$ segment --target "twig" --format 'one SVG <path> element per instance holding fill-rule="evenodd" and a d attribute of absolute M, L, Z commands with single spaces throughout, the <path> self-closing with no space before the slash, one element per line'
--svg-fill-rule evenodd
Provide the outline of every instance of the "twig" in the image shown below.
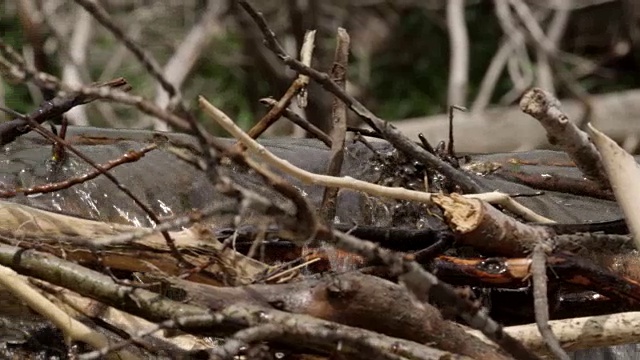
<path fill-rule="evenodd" d="M 162 71 L 156 60 L 150 54 L 140 47 L 119 27 L 111 20 L 109 15 L 105 9 L 96 1 L 88 0 L 73 0 L 81 6 L 106 28 L 129 49 L 145 68 L 161 85 L 166 92 L 172 97 L 179 97 L 179 91 L 163 76 Z"/>
<path fill-rule="evenodd" d="M 484 311 L 467 299 L 461 298 L 450 285 L 439 282 L 437 278 L 424 270 L 421 266 L 413 261 L 408 261 L 398 254 L 379 248 L 376 244 L 358 239 L 336 231 L 331 231 L 316 224 L 319 238 L 325 240 L 339 248 L 362 256 L 373 261 L 381 261 L 389 267 L 393 272 L 400 273 L 402 278 L 411 292 L 423 302 L 426 297 L 437 298 L 445 303 L 454 304 L 461 317 L 473 327 L 479 329 L 507 351 L 520 359 L 537 359 L 537 357 L 530 353 L 516 341 L 502 333 L 501 326 L 487 316 Z M 291 170 L 291 165 L 284 161 L 274 156 L 240 129 L 222 112 L 200 96 L 199 102 L 204 111 L 251 150 L 257 154 L 270 159 L 277 164 L 285 164 L 284 169 Z M 297 172 L 303 172 L 303 170 L 295 168 Z M 326 176 L 326 178 L 335 179 L 332 177 Z M 369 185 L 373 184 L 362 182 Z"/>
<path fill-rule="evenodd" d="M 399 274 L 399 279 L 418 300 L 422 302 L 426 300 L 451 306 L 456 310 L 457 314 L 473 328 L 477 329 L 517 359 L 539 359 L 533 354 L 515 339 L 503 332 L 502 327 L 488 316 L 488 312 L 479 305 L 459 295 L 452 286 L 440 281 L 432 274 L 424 270 L 419 264 L 406 258 L 402 255 L 379 247 L 375 244 L 337 231 L 332 231 L 325 240 L 341 249 L 361 256 L 368 260 L 385 264 L 392 273 Z"/>
<path fill-rule="evenodd" d="M 261 30 L 265 39 L 266 46 L 277 55 L 281 61 L 297 72 L 307 75 L 343 101 L 358 115 L 373 128 L 381 132 L 385 139 L 402 152 L 432 168 L 447 177 L 467 193 L 477 193 L 484 189 L 471 175 L 458 170 L 442 160 L 426 151 L 403 135 L 396 127 L 374 115 L 358 101 L 344 91 L 332 80 L 328 74 L 320 72 L 287 55 L 283 48 L 276 38 L 274 33 L 268 26 L 263 16 L 259 13 L 245 0 L 236 0 L 239 5 L 248 13 Z"/>
<path fill-rule="evenodd" d="M 534 311 L 537 327 L 547 346 L 552 353 L 560 360 L 570 360 L 569 356 L 562 348 L 558 340 L 551 329 L 549 322 L 549 316 L 547 292 L 546 258 L 549 247 L 543 243 L 539 243 L 534 247 L 532 255 L 531 272 L 533 283 Z"/>
<path fill-rule="evenodd" d="M 331 136 L 332 140 L 331 153 L 327 167 L 326 175 L 333 176 L 339 176 L 341 172 L 344 158 L 344 149 L 346 137 L 347 121 L 347 107 L 340 99 L 334 96 L 332 106 L 332 121 Z M 331 75 L 335 82 L 344 90 L 346 85 L 347 72 L 350 43 L 350 39 L 346 30 L 342 28 L 338 28 L 336 47 Z M 320 209 L 323 218 L 328 222 L 333 222 L 336 212 L 337 197 L 339 189 L 327 187 L 324 191 Z"/>
<path fill-rule="evenodd" d="M 75 93 L 70 95 L 57 96 L 50 100 L 43 103 L 35 110 L 26 116 L 22 116 L 18 119 L 6 122 L 0 124 L 0 146 L 8 144 L 12 142 L 18 137 L 31 131 L 32 126 L 29 126 L 29 121 L 40 124 L 46 121 L 60 116 L 76 106 L 88 103 L 96 99 L 88 94 Z M 104 83 L 94 85 L 97 87 L 101 87 L 117 89 L 129 90 L 131 86 L 122 78 L 118 78 Z"/>
<path fill-rule="evenodd" d="M 4 288 L 9 290 L 12 294 L 25 303 L 33 310 L 44 316 L 63 332 L 68 339 L 74 341 L 81 341 L 88 344 L 97 349 L 105 347 L 109 345 L 109 339 L 104 335 L 92 329 L 73 318 L 52 303 L 37 291 L 27 284 L 27 282 L 14 271 L 4 266 L 0 265 L 0 283 Z M 139 358 L 127 350 L 121 350 L 117 353 L 113 354 L 110 358 L 115 359 L 125 359 L 134 360 Z"/>
<path fill-rule="evenodd" d="M 48 193 L 72 187 L 74 185 L 80 184 L 95 178 L 103 173 L 99 170 L 95 170 L 88 173 L 71 178 L 63 181 L 34 186 L 27 188 L 19 188 L 8 190 L 0 190 L 0 198 L 9 198 L 14 197 L 20 194 L 28 195 Z M 104 171 L 107 171 L 120 165 L 137 161 L 147 153 L 157 148 L 157 145 L 151 144 L 138 151 L 134 150 L 131 150 L 120 157 L 103 164 L 96 165 Z"/>
<path fill-rule="evenodd" d="M 309 82 L 309 78 L 307 76 L 299 75 L 293 82 L 282 97 L 278 101 L 247 133 L 253 138 L 257 138 L 269 127 L 275 123 L 280 117 L 284 109 L 288 107 L 293 97 L 304 92 Z M 315 30 L 313 31 L 308 31 L 305 35 L 305 39 L 301 49 L 301 58 L 306 64 L 310 64 L 315 40 Z M 235 143 L 233 150 L 244 150 L 242 143 Z M 301 98 L 306 99 L 306 95 Z"/>
<path fill-rule="evenodd" d="M 327 147 L 331 148 L 332 141 L 330 136 L 314 125 L 291 110 L 287 108 L 282 110 L 283 116 L 295 124 L 299 126 L 310 134 L 324 143 Z M 276 100 L 269 98 L 259 99 L 261 103 L 271 107 L 276 106 L 277 102 Z"/>
<path fill-rule="evenodd" d="M 427 203 L 431 202 L 432 194 L 424 192 L 409 190 L 402 188 L 381 186 L 349 177 L 335 177 L 312 173 L 294 166 L 287 161 L 280 159 L 250 137 L 220 110 L 216 108 L 201 96 L 198 101 L 204 111 L 222 127 L 234 137 L 243 143 L 249 149 L 270 165 L 292 176 L 305 183 L 320 185 L 327 187 L 337 187 L 360 191 L 372 195 L 403 200 L 416 201 Z M 530 221 L 544 223 L 553 222 L 551 220 L 539 215 L 516 202 L 507 195 L 495 192 L 480 194 L 468 194 L 464 196 L 499 204 Z"/>

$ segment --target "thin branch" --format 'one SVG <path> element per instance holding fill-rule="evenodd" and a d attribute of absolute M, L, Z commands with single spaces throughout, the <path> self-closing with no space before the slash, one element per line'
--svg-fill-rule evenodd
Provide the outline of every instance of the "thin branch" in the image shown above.
<path fill-rule="evenodd" d="M 147 52 L 138 45 L 117 25 L 112 21 L 107 11 L 95 0 L 74 0 L 77 4 L 81 6 L 106 28 L 132 52 L 145 68 L 160 84 L 165 91 L 172 97 L 180 97 L 179 91 L 164 77 L 161 69 L 156 60 Z"/>
<path fill-rule="evenodd" d="M 157 144 L 151 144 L 138 151 L 134 150 L 131 150 L 120 157 L 103 164 L 98 165 L 101 170 L 94 170 L 94 171 L 58 182 L 32 186 L 28 188 L 19 188 L 7 190 L 0 190 L 0 198 L 9 198 L 14 197 L 20 194 L 28 195 L 48 193 L 57 191 L 69 188 L 75 185 L 80 184 L 95 178 L 102 174 L 102 171 L 107 171 L 112 169 L 120 165 L 137 161 L 143 157 L 147 153 L 157 148 Z"/>
<path fill-rule="evenodd" d="M 537 359 L 537 357 L 530 353 L 512 338 L 504 336 L 500 325 L 488 317 L 486 313 L 467 299 L 461 298 L 450 285 L 439 282 L 437 278 L 423 269 L 419 264 L 405 259 L 400 255 L 380 248 L 374 243 L 362 240 L 336 231 L 332 232 L 325 228 L 319 227 L 318 237 L 343 250 L 352 252 L 372 261 L 381 261 L 389 267 L 392 271 L 400 273 L 410 291 L 422 302 L 426 297 L 442 299 L 443 303 L 454 304 L 460 315 L 464 319 L 472 326 L 479 329 L 506 350 L 520 359 Z M 251 150 L 264 159 L 270 158 L 270 163 L 279 164 L 279 170 L 291 169 L 311 180 L 320 176 L 308 173 L 298 168 L 294 168 L 287 162 L 277 158 L 236 126 L 227 116 L 200 96 L 199 102 L 204 111 Z M 366 186 L 376 186 L 365 182 L 359 182 Z M 328 176 L 321 176 L 325 179 L 336 179 Z M 421 195 L 426 193 L 415 192 Z M 357 182 L 354 178 L 349 180 Z"/>
<path fill-rule="evenodd" d="M 72 341 L 81 341 L 97 349 L 108 346 L 110 341 L 106 336 L 90 328 L 84 324 L 76 320 L 63 311 L 28 284 L 23 277 L 18 276 L 16 272 L 4 266 L 0 265 L 0 283 L 4 289 L 9 290 L 12 294 L 25 303 L 33 310 L 37 312 L 49 320 L 64 333 L 67 338 Z M 135 360 L 140 358 L 126 350 L 121 350 L 109 357 L 112 359 L 124 359 Z"/>
<path fill-rule="evenodd" d="M 281 114 L 289 105 L 294 96 L 302 93 L 306 93 L 306 88 L 309 82 L 309 78 L 307 76 L 299 75 L 293 82 L 282 97 L 278 101 L 247 133 L 253 138 L 257 138 L 280 118 Z M 306 63 L 310 64 L 314 47 L 315 37 L 315 30 L 313 31 L 308 31 L 305 35 L 305 39 L 301 51 L 301 57 Z M 241 143 L 234 144 L 234 149 L 241 150 L 245 150 Z M 300 99 L 306 99 L 306 95 L 305 95 Z M 306 102 L 306 100 L 301 101 Z"/>
<path fill-rule="evenodd" d="M 287 108 L 282 110 L 283 116 L 306 131 L 310 134 L 324 143 L 327 147 L 331 148 L 332 141 L 330 136 L 304 118 L 297 114 L 293 111 Z M 259 99 L 261 103 L 271 107 L 276 106 L 277 102 L 276 100 L 269 98 Z"/>
<path fill-rule="evenodd" d="M 344 158 L 344 149 L 346 137 L 347 125 L 347 107 L 340 99 L 334 96 L 332 106 L 332 121 L 331 136 L 332 140 L 331 153 L 327 169 L 326 174 L 330 176 L 339 176 L 341 172 Z M 338 28 L 336 47 L 334 58 L 334 63 L 331 72 L 332 77 L 337 84 L 344 90 L 346 89 L 346 82 L 350 41 L 349 35 L 346 30 L 342 28 Z M 321 209 L 322 217 L 328 222 L 333 222 L 336 212 L 337 197 L 339 189 L 326 187 L 323 196 L 321 203 Z"/>
<path fill-rule="evenodd" d="M 236 0 L 239 5 L 248 13 L 261 30 L 265 38 L 265 45 L 276 54 L 281 61 L 297 72 L 307 75 L 343 101 L 358 115 L 373 128 L 381 132 L 385 139 L 402 152 L 441 173 L 468 193 L 476 193 L 481 192 L 483 188 L 472 175 L 458 170 L 422 148 L 402 134 L 396 127 L 376 116 L 354 98 L 341 89 L 339 85 L 332 81 L 329 75 L 318 71 L 287 55 L 272 31 L 268 26 L 263 16 L 254 9 L 246 0 Z"/>
<path fill-rule="evenodd" d="M 554 334 L 549 324 L 549 313 L 547 293 L 546 259 L 548 246 L 540 243 L 534 247 L 532 255 L 531 272 L 533 283 L 534 311 L 537 327 L 547 346 L 552 353 L 560 360 L 570 360 L 570 358 L 562 348 L 557 338 Z"/>
<path fill-rule="evenodd" d="M 402 200 L 416 201 L 430 203 L 433 194 L 424 192 L 410 190 L 399 187 L 387 187 L 348 177 L 336 177 L 312 173 L 294 166 L 287 161 L 279 158 L 249 136 L 241 129 L 225 114 L 200 96 L 199 103 L 204 111 L 223 128 L 264 161 L 277 169 L 286 173 L 305 183 L 333 187 L 345 188 L 364 192 L 371 195 Z M 489 202 L 499 204 L 530 221 L 542 223 L 548 223 L 553 221 L 535 213 L 513 200 L 508 195 L 494 192 L 479 194 L 468 194 L 464 197 L 480 199 Z"/>

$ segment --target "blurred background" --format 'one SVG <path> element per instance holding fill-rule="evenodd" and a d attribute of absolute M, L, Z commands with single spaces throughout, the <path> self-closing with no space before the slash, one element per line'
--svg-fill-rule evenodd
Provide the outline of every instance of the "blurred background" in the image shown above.
<path fill-rule="evenodd" d="M 344 27 L 352 38 L 347 90 L 380 117 L 393 121 L 413 139 L 422 131 L 432 143 L 446 139 L 448 127 L 446 112 L 450 105 L 465 106 L 468 112 L 457 112 L 454 120 L 457 150 L 481 152 L 513 151 L 549 147 L 543 131 L 536 121 L 520 112 L 517 103 L 524 90 L 537 85 L 559 96 L 570 119 L 582 125 L 592 122 L 634 153 L 638 151 L 640 138 L 640 72 L 640 2 L 633 0 L 496 0 L 492 1 L 454 0 L 253 0 L 289 53 L 297 55 L 306 29 L 318 30 L 312 66 L 326 72 L 332 67 L 337 27 Z M 101 0 L 101 4 L 114 24 L 154 57 L 167 79 L 179 88 L 188 107 L 194 109 L 197 95 L 204 95 L 247 129 L 268 110 L 258 100 L 264 97 L 280 98 L 296 77 L 264 45 L 258 27 L 230 0 L 147 1 L 143 0 Z M 17 49 L 34 68 L 56 75 L 70 84 L 87 84 L 123 76 L 133 85 L 133 92 L 166 107 L 170 99 L 123 44 L 82 7 L 71 0 L 0 0 L 0 38 Z M 74 109 L 69 115 L 70 122 L 81 125 L 169 130 L 164 124 L 125 106 L 97 103 Z M 8 82 L 6 76 L 0 80 L 0 104 L 26 114 L 44 99 L 35 86 Z M 308 108 L 296 110 L 323 130 L 330 127 L 331 95 L 311 84 Z M 301 130 L 281 120 L 269 135 L 305 136 Z M 213 131 L 219 131 L 201 119 Z"/>

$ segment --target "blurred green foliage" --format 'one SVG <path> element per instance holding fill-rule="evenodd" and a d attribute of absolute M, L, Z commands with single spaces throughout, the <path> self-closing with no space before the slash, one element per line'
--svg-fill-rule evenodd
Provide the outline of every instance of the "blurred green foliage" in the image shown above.
<path fill-rule="evenodd" d="M 403 12 L 399 23 L 383 51 L 373 55 L 369 82 L 365 102 L 372 110 L 385 119 L 399 119 L 444 112 L 446 104 L 449 59 L 449 49 L 444 10 L 434 11 L 417 7 Z M 202 94 L 238 121 L 246 129 L 265 111 L 257 102 L 257 98 L 281 95 L 258 70 L 252 67 L 246 56 L 240 35 L 229 28 L 224 38 L 214 41 L 182 88 L 184 97 L 194 109 L 197 95 Z M 476 5 L 467 7 L 466 18 L 470 39 L 470 71 L 468 100 L 474 99 L 481 81 L 503 35 L 490 2 L 480 2 Z M 166 60 L 182 35 L 174 37 L 169 34 L 184 26 L 185 19 L 179 16 L 173 24 L 160 24 L 153 18 L 139 24 L 148 37 L 155 38 L 164 33 L 157 41 L 146 38 L 143 44 L 162 62 Z M 591 76 L 581 79 L 581 84 L 589 90 L 603 92 L 640 86 L 640 81 L 635 64 L 631 64 L 627 70 L 613 71 L 610 78 Z M 155 93 L 155 82 L 129 53 L 115 76 L 124 76 L 133 86 L 136 93 L 152 98 Z M 118 45 L 111 34 L 101 32 L 92 39 L 89 61 L 93 65 L 89 70 L 94 79 L 98 78 Z M 35 106 L 25 86 L 4 84 L 6 105 L 20 112 L 27 112 Z M 8 16 L 0 14 L 0 37 L 20 51 L 24 40 L 17 16 Z M 499 80 L 495 93 L 498 98 L 512 87 L 510 81 L 504 73 Z M 118 113 L 126 118 L 133 110 L 118 109 Z M 56 63 L 52 65 L 51 72 L 59 75 Z M 352 62 L 357 65 L 358 59 L 352 57 Z M 355 71 L 352 80 L 358 81 Z"/>
<path fill-rule="evenodd" d="M 12 86 L 8 84 L 0 77 L 0 81 L 3 82 L 5 102 L 8 107 L 19 112 L 24 113 L 28 112 L 33 106 L 28 90 L 25 86 Z M 11 17 L 0 16 L 0 37 L 7 43 L 17 49 L 21 49 L 21 44 L 23 40 L 21 28 L 17 18 Z"/>
<path fill-rule="evenodd" d="M 390 49 L 376 57 L 373 63 L 372 80 L 372 91 L 375 99 L 379 100 L 378 115 L 390 119 L 399 119 L 446 112 L 449 59 L 449 51 L 448 37 L 444 23 L 445 12 L 430 15 L 424 11 L 411 11 L 404 14 L 398 30 L 390 44 Z M 493 18 L 493 9 L 489 6 L 477 6 L 466 12 L 466 19 L 469 29 L 470 54 L 472 54 L 470 65 L 468 98 L 473 99 L 486 70 L 498 46 L 498 41 L 503 34 L 498 22 L 486 20 Z M 504 93 L 511 85 L 504 75 L 497 85 L 496 93 Z"/>

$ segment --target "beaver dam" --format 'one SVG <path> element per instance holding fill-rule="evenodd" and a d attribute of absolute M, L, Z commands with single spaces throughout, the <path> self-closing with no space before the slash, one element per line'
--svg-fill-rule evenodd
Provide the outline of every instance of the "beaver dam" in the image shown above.
<path fill-rule="evenodd" d="M 210 351 L 248 355 L 256 351 L 296 358 L 302 354 L 326 355 L 334 351 L 362 355 L 360 345 L 347 343 L 339 350 L 333 347 L 343 333 L 383 341 L 369 350 L 389 353 L 383 342 L 399 343 L 397 351 L 409 351 L 420 343 L 432 343 L 435 351 L 456 353 L 471 357 L 509 357 L 455 324 L 456 311 L 452 303 L 418 304 L 398 280 L 405 276 L 376 259 L 334 248 L 323 229 L 301 246 L 293 232 L 309 233 L 295 223 L 299 210 L 295 202 L 273 189 L 273 185 L 247 166 L 223 161 L 217 167 L 217 179 L 227 179 L 239 190 L 231 192 L 213 180 L 195 159 L 202 158 L 195 138 L 181 134 L 68 127 L 66 141 L 102 167 L 127 154 L 147 152 L 137 160 L 110 168 L 119 186 L 102 175 L 86 181 L 81 177 L 97 172 L 93 167 L 69 152 L 62 160 L 53 160 L 51 144 L 34 131 L 5 146 L 0 158 L 2 190 L 1 264 L 25 276 L 58 307 L 108 340 L 113 353 L 172 358 L 206 357 Z M 429 203 L 376 196 L 347 188 L 338 192 L 335 215 L 326 225 L 400 254 L 438 276 L 440 280 L 470 291 L 465 296 L 489 310 L 489 316 L 508 327 L 534 322 L 528 253 L 502 239 L 492 239 L 496 231 L 456 231 L 444 194 L 456 187 L 440 174 L 398 152 L 389 142 L 372 139 L 368 147 L 359 141 L 347 144 L 341 176 L 385 186 L 440 193 L 442 198 Z M 627 232 L 618 207 L 606 191 L 589 192 L 589 185 L 562 152 L 537 151 L 518 154 L 467 155 L 460 160 L 460 169 L 469 173 L 485 188 L 514 196 L 520 204 L 556 223 L 532 225 L 562 240 L 548 257 L 550 314 L 552 319 L 583 317 L 635 309 L 636 252 L 626 235 L 613 235 Z M 8 355 L 21 351 L 37 356 L 66 357 L 69 351 L 91 351 L 81 338 L 69 349 L 62 340 L 66 329 L 24 307 L 24 302 L 5 294 L 2 317 L 8 325 L 2 337 Z M 272 139 L 261 142 L 271 153 L 309 172 L 322 174 L 332 152 L 314 139 Z M 315 213 L 319 213 L 325 186 L 305 183 L 285 174 L 281 177 Z M 232 337 L 253 328 L 282 323 L 284 328 L 295 324 L 285 335 L 247 343 Z M 151 218 L 117 186 L 126 188 L 166 224 L 175 249 L 182 255 L 179 260 Z M 575 194 L 553 190 L 553 183 L 574 182 Z M 257 199 L 249 202 L 237 193 L 241 189 Z M 544 343 L 539 341 L 532 350 L 544 353 Z M 176 331 L 155 331 L 158 323 Z M 219 139 L 223 145 L 234 144 L 230 139 Z M 314 336 L 328 336 L 331 340 L 314 340 Z M 504 246 L 482 244 L 502 241 Z"/>
<path fill-rule="evenodd" d="M 11 118 L 0 126 L 0 357 L 11 359 L 332 359 L 620 359 L 636 350 L 640 325 L 640 247 L 639 168 L 635 159 L 594 127 L 579 128 L 569 119 L 552 93 L 534 87 L 520 98 L 520 109 L 545 128 L 552 150 L 489 154 L 457 154 L 453 137 L 433 147 L 421 133 L 410 139 L 392 125 L 373 114 L 345 90 L 348 45 L 338 52 L 331 75 L 309 68 L 314 32 L 307 33 L 300 61 L 288 56 L 261 15 L 244 0 L 234 1 L 258 26 L 269 50 L 296 74 L 290 88 L 279 101 L 265 99 L 270 111 L 247 133 L 203 96 L 198 98 L 198 109 L 187 109 L 179 93 L 150 59 L 122 32 L 114 32 L 170 95 L 169 106 L 159 106 L 139 96 L 124 79 L 77 87 L 32 68 L 12 47 L 0 40 L 0 73 L 12 82 L 36 85 L 48 99 L 25 115 L 4 108 Z M 108 101 L 131 106 L 176 131 L 172 132 L 68 126 L 65 115 L 78 105 Z M 295 100 L 303 108 L 311 79 L 332 94 L 332 130 L 326 134 L 287 108 Z M 260 135 L 283 115 L 305 129 L 310 138 L 264 138 Z M 93 2 L 76 0 L 103 24 L 108 22 L 106 11 Z M 214 122 L 231 137 L 215 137 L 203 127 L 204 121 Z M 347 126 L 347 109 L 363 123 L 357 127 Z"/>

